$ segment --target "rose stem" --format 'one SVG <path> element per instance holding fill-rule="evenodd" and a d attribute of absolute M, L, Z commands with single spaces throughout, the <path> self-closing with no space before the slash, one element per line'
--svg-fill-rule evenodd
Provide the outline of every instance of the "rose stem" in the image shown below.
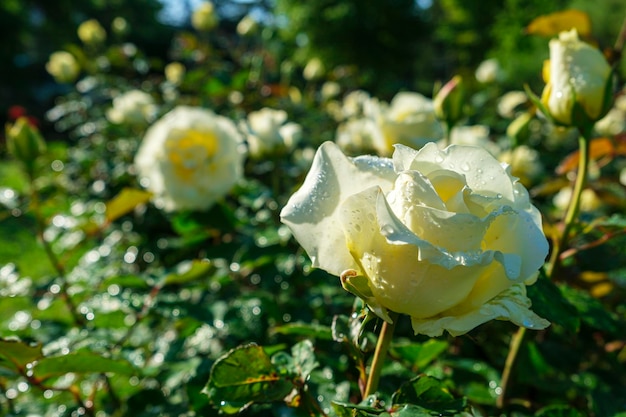
<path fill-rule="evenodd" d="M 559 256 L 563 249 L 567 241 L 570 230 L 579 213 L 581 196 L 587 179 L 589 161 L 590 139 L 590 130 L 583 131 L 581 130 L 581 134 L 579 138 L 579 162 L 577 176 L 574 186 L 573 197 L 564 218 L 564 225 L 562 234 L 555 240 L 549 262 L 546 266 L 546 275 L 550 280 L 554 275 L 555 271 L 559 265 L 560 260 Z M 526 333 L 526 328 L 520 326 L 511 339 L 507 356 L 501 379 L 501 392 L 496 401 L 497 408 L 503 409 L 507 388 L 509 384 L 512 369 Z"/>
<path fill-rule="evenodd" d="M 546 271 L 547 277 L 552 278 L 558 268 L 560 261 L 559 257 L 564 248 L 573 225 L 577 218 L 580 208 L 581 196 L 586 183 L 588 171 L 590 147 L 590 134 L 584 134 L 589 132 L 585 132 L 579 136 L 579 160 L 578 169 L 571 200 L 564 218 L 564 223 L 563 230 L 560 236 L 555 240 L 554 245 Z"/>
<path fill-rule="evenodd" d="M 384 321 L 378 339 L 365 390 L 363 394 L 364 399 L 377 391 L 382 368 L 384 364 L 398 319 L 398 314 L 389 314 L 392 320 L 392 324 Z"/>

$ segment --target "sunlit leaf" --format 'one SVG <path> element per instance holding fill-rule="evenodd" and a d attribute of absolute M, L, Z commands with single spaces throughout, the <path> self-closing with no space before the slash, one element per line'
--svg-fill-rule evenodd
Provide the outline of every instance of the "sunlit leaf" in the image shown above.
<path fill-rule="evenodd" d="M 578 331 L 580 323 L 576 310 L 562 293 L 562 291 L 542 274 L 533 285 L 527 287 L 528 296 L 532 302 L 532 308 L 535 313 L 551 322 L 551 323 L 560 325 L 568 331 L 574 333 Z"/>
<path fill-rule="evenodd" d="M 164 286 L 171 285 L 179 285 L 198 280 L 205 277 L 216 269 L 211 261 L 202 259 L 204 260 L 195 260 L 185 263 L 179 272 L 168 274 L 164 279 L 163 284 Z"/>
<path fill-rule="evenodd" d="M 41 345 L 32 346 L 24 342 L 11 340 L 0 340 L 0 367 L 6 367 L 15 371 L 20 371 L 25 370 L 27 364 L 28 364 L 43 357 L 42 349 Z"/>
<path fill-rule="evenodd" d="M 291 323 L 277 327 L 272 330 L 274 334 L 280 334 L 296 336 L 306 336 L 314 339 L 327 340 L 332 340 L 332 332 L 330 327 L 318 324 L 300 322 L 296 323 Z"/>
<path fill-rule="evenodd" d="M 131 211 L 136 207 L 149 201 L 152 195 L 150 192 L 129 188 L 124 188 L 120 193 L 106 204 L 106 218 L 108 222 L 112 222 Z"/>
<path fill-rule="evenodd" d="M 575 289 L 565 285 L 560 285 L 559 288 L 568 301 L 576 308 L 580 317 L 581 321 L 593 328 L 599 330 L 606 331 L 613 334 L 618 334 L 622 330 L 623 326 L 612 314 L 607 311 L 600 301 L 594 298 L 586 292 L 581 290 Z"/>
<path fill-rule="evenodd" d="M 590 35 L 591 31 L 591 21 L 587 13 L 577 10 L 571 9 L 540 16 L 531 21 L 526 28 L 526 33 L 536 35 L 550 37 L 558 35 L 561 31 L 567 31 L 575 28 L 581 37 L 586 37 Z"/>
<path fill-rule="evenodd" d="M 420 344 L 416 343 L 395 345 L 392 349 L 395 355 L 409 362 L 414 367 L 419 370 L 421 370 L 438 357 L 448 348 L 448 344 L 446 341 L 434 339 L 432 339 Z"/>
<path fill-rule="evenodd" d="M 44 380 L 53 377 L 64 375 L 68 373 L 112 373 L 130 375 L 136 373 L 136 369 L 126 360 L 107 358 L 96 354 L 85 352 L 78 352 L 60 356 L 47 357 L 39 360 L 34 368 L 34 375 L 39 379 Z"/>
<path fill-rule="evenodd" d="M 221 410 L 228 413 L 239 411 L 247 405 L 256 402 L 270 402 L 282 400 L 294 387 L 293 383 L 285 376 L 279 374 L 279 370 L 273 365 L 269 357 L 262 347 L 254 344 L 249 344 L 235 348 L 218 359 L 212 367 L 208 383 L 203 390 Z"/>
<path fill-rule="evenodd" d="M 439 413 L 439 415 L 460 412 L 466 407 L 466 400 L 463 398 L 455 398 L 450 392 L 446 385 L 440 379 L 425 375 L 420 375 L 412 380 L 402 385 L 399 390 L 393 394 L 392 399 L 394 404 L 409 404 L 416 405 L 430 411 Z"/>

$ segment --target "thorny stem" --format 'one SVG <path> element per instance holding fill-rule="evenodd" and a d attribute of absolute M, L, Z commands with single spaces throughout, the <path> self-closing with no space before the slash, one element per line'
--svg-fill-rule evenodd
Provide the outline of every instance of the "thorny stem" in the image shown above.
<path fill-rule="evenodd" d="M 546 266 L 546 274 L 549 279 L 553 277 L 560 264 L 560 256 L 567 242 L 571 229 L 579 214 L 581 197 L 587 179 L 588 173 L 590 142 L 591 133 L 589 129 L 584 131 L 581 128 L 581 134 L 579 138 L 579 162 L 577 175 L 571 200 L 564 218 L 564 224 L 562 232 L 555 240 L 549 262 Z M 526 328 L 520 326 L 516 333 L 512 336 L 501 379 L 501 391 L 496 401 L 496 405 L 499 409 L 503 408 L 512 371 L 519 351 L 526 333 Z"/>
<path fill-rule="evenodd" d="M 364 399 L 370 395 L 375 393 L 378 388 L 381 373 L 389 348 L 398 319 L 398 314 L 389 314 L 392 320 L 392 324 L 384 321 L 378 339 L 365 390 L 363 394 Z"/>

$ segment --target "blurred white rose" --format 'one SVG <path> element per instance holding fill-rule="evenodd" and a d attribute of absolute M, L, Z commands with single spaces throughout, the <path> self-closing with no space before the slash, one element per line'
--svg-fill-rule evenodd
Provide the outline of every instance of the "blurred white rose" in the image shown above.
<path fill-rule="evenodd" d="M 125 123 L 133 125 L 138 125 L 153 121 L 157 112 L 157 107 L 153 98 L 151 95 L 140 90 L 131 90 L 113 98 L 112 107 L 106 111 L 107 118 L 113 123 L 120 124 Z"/>
<path fill-rule="evenodd" d="M 509 91 L 501 96 L 498 102 L 497 107 L 497 111 L 499 115 L 505 118 L 514 118 L 516 115 L 516 111 L 524 104 L 528 103 L 529 100 L 527 94 L 523 91 Z"/>
<path fill-rule="evenodd" d="M 595 192 L 595 191 L 589 188 L 585 188 L 582 192 L 580 199 L 580 210 L 587 213 L 599 210 L 605 205 Z M 553 203 L 558 214 L 565 213 L 568 208 L 572 198 L 572 188 L 568 186 L 559 190 L 553 198 Z"/>
<path fill-rule="evenodd" d="M 236 29 L 237 33 L 241 36 L 250 36 L 254 34 L 258 31 L 259 27 L 259 23 L 252 16 L 248 14 L 241 19 L 237 25 Z"/>
<path fill-rule="evenodd" d="M 71 53 L 64 51 L 58 51 L 51 54 L 47 63 L 46 64 L 46 69 L 49 74 L 53 76 L 56 81 L 60 83 L 70 83 L 76 80 L 80 73 L 81 69 L 75 57 Z"/>
<path fill-rule="evenodd" d="M 325 73 L 325 67 L 321 59 L 317 58 L 312 58 L 306 65 L 303 71 L 303 76 L 305 79 L 310 81 L 322 78 Z"/>
<path fill-rule="evenodd" d="M 242 127 L 246 134 L 248 145 L 249 153 L 252 158 L 260 158 L 272 154 L 279 154 L 292 149 L 296 146 L 301 136 L 301 128 L 298 124 L 292 123 L 286 123 L 287 119 L 287 113 L 282 110 L 271 109 L 266 107 L 260 110 L 249 113 L 246 123 L 243 123 Z"/>
<path fill-rule="evenodd" d="M 348 154 L 353 155 L 375 152 L 375 143 L 379 143 L 383 140 L 381 137 L 382 133 L 376 121 L 372 119 L 363 118 L 346 121 L 338 127 L 336 134 L 335 141 L 340 148 Z"/>
<path fill-rule="evenodd" d="M 209 31 L 215 28 L 219 24 L 219 19 L 214 7 L 214 4 L 210 1 L 204 1 L 200 6 L 196 8 L 192 14 L 191 19 L 192 27 L 199 31 Z"/>
<path fill-rule="evenodd" d="M 378 116 L 383 135 L 383 141 L 375 145 L 380 156 L 387 156 L 393 153 L 393 144 L 403 144 L 418 149 L 426 144 L 443 138 L 443 127 L 436 117 L 432 100 L 418 93 L 412 92 L 401 92 L 395 95 L 388 106 L 380 106 L 380 111 Z"/>
<path fill-rule="evenodd" d="M 307 252 L 314 266 L 341 277 L 345 288 L 358 289 L 359 295 L 379 317 L 391 322 L 390 311 L 410 316 L 415 333 L 437 336 L 446 330 L 453 335 L 463 334 L 492 319 L 509 320 L 520 326 L 536 329 L 546 328 L 550 324 L 531 311 L 525 288 L 535 280 L 548 252 L 548 243 L 543 232 L 540 212 L 531 204 L 527 191 L 506 168 L 482 148 L 452 145 L 443 151 L 431 142 L 418 151 L 397 144 L 392 159 L 368 156 L 347 158 L 333 142 L 326 142 L 318 150 L 310 170 L 301 188 L 292 196 L 281 212 L 281 221 L 290 228 L 295 238 Z"/>
<path fill-rule="evenodd" d="M 174 85 L 180 85 L 184 78 L 186 72 L 186 68 L 182 63 L 178 62 L 171 62 L 166 65 L 164 69 L 165 78 L 169 82 Z"/>
<path fill-rule="evenodd" d="M 475 72 L 475 76 L 478 81 L 485 84 L 492 83 L 498 81 L 502 78 L 503 74 L 502 69 L 497 59 L 491 58 L 484 61 L 480 63 Z"/>
<path fill-rule="evenodd" d="M 525 145 L 521 145 L 503 152 L 498 156 L 498 160 L 511 166 L 511 174 L 519 179 L 524 186 L 529 187 L 536 181 L 543 172 L 543 166 L 540 160 L 540 156 L 538 151 Z"/>
<path fill-rule="evenodd" d="M 245 152 L 242 145 L 243 140 L 234 123 L 228 118 L 217 115 L 209 110 L 195 107 L 178 106 L 156 122 L 148 129 L 135 158 L 135 164 L 140 183 L 153 193 L 155 205 L 169 211 L 186 209 L 203 210 L 208 208 L 228 193 L 242 177 Z"/>
<path fill-rule="evenodd" d="M 477 146 L 486 149 L 489 153 L 495 156 L 501 152 L 501 149 L 499 145 L 491 140 L 489 136 L 489 127 L 484 125 L 474 125 L 470 126 L 458 126 L 452 129 L 450 136 L 450 144 Z M 443 142 L 439 142 L 438 145 L 442 148 L 446 146 Z"/>
<path fill-rule="evenodd" d="M 105 30 L 96 19 L 89 19 L 78 26 L 77 33 L 79 38 L 83 43 L 88 44 L 96 44 L 104 42 L 106 39 L 106 32 Z"/>

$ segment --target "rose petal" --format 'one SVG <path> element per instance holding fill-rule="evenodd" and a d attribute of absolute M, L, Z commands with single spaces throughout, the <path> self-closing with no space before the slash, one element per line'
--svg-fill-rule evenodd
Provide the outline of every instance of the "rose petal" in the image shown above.
<path fill-rule="evenodd" d="M 499 195 L 503 198 L 514 201 L 513 184 L 513 178 L 496 159 L 483 148 L 473 146 L 451 145 L 442 151 L 432 142 L 417 151 L 402 145 L 396 145 L 393 160 L 396 171 L 416 170 L 429 177 L 432 172 L 443 169 L 449 169 L 465 176 L 467 185 L 475 192 L 489 196 Z"/>
<path fill-rule="evenodd" d="M 339 207 L 348 196 L 373 186 L 378 186 L 386 190 L 391 189 L 395 176 L 390 159 L 365 156 L 352 159 L 345 156 L 333 142 L 326 142 L 319 147 L 310 170 L 302 186 L 289 200 L 281 212 L 281 221 L 289 227 L 300 244 L 304 248 L 311 259 L 314 267 L 321 268 L 334 275 L 340 275 L 345 269 L 353 269 L 357 267 L 346 246 L 344 232 L 339 220 Z"/>
<path fill-rule="evenodd" d="M 389 227 L 386 223 L 375 224 L 376 208 L 381 200 L 385 206 L 382 190 L 376 186 L 347 198 L 341 209 L 342 224 L 346 234 L 346 240 L 351 252 L 363 273 L 369 278 L 372 292 L 380 304 L 393 311 L 417 317 L 430 317 L 448 309 L 465 299 L 480 275 L 482 266 L 448 269 L 444 266 L 432 263 L 430 254 L 423 261 L 424 251 L 430 251 L 441 257 L 441 253 L 427 242 L 421 241 L 415 236 L 396 218 L 395 221 L 404 228 L 403 232 L 413 236 L 413 244 L 402 242 L 389 242 L 379 229 Z M 387 216 L 395 217 L 387 205 Z"/>
<path fill-rule="evenodd" d="M 422 334 L 432 337 L 441 335 L 445 329 L 453 336 L 458 336 L 466 333 L 478 326 L 486 322 L 494 319 L 511 321 L 519 326 L 537 330 L 544 329 L 551 325 L 548 321 L 540 317 L 530 310 L 531 303 L 526 294 L 526 288 L 524 284 L 516 284 L 479 308 L 461 316 L 444 316 L 438 319 L 421 319 L 412 317 L 411 321 L 415 334 Z"/>

